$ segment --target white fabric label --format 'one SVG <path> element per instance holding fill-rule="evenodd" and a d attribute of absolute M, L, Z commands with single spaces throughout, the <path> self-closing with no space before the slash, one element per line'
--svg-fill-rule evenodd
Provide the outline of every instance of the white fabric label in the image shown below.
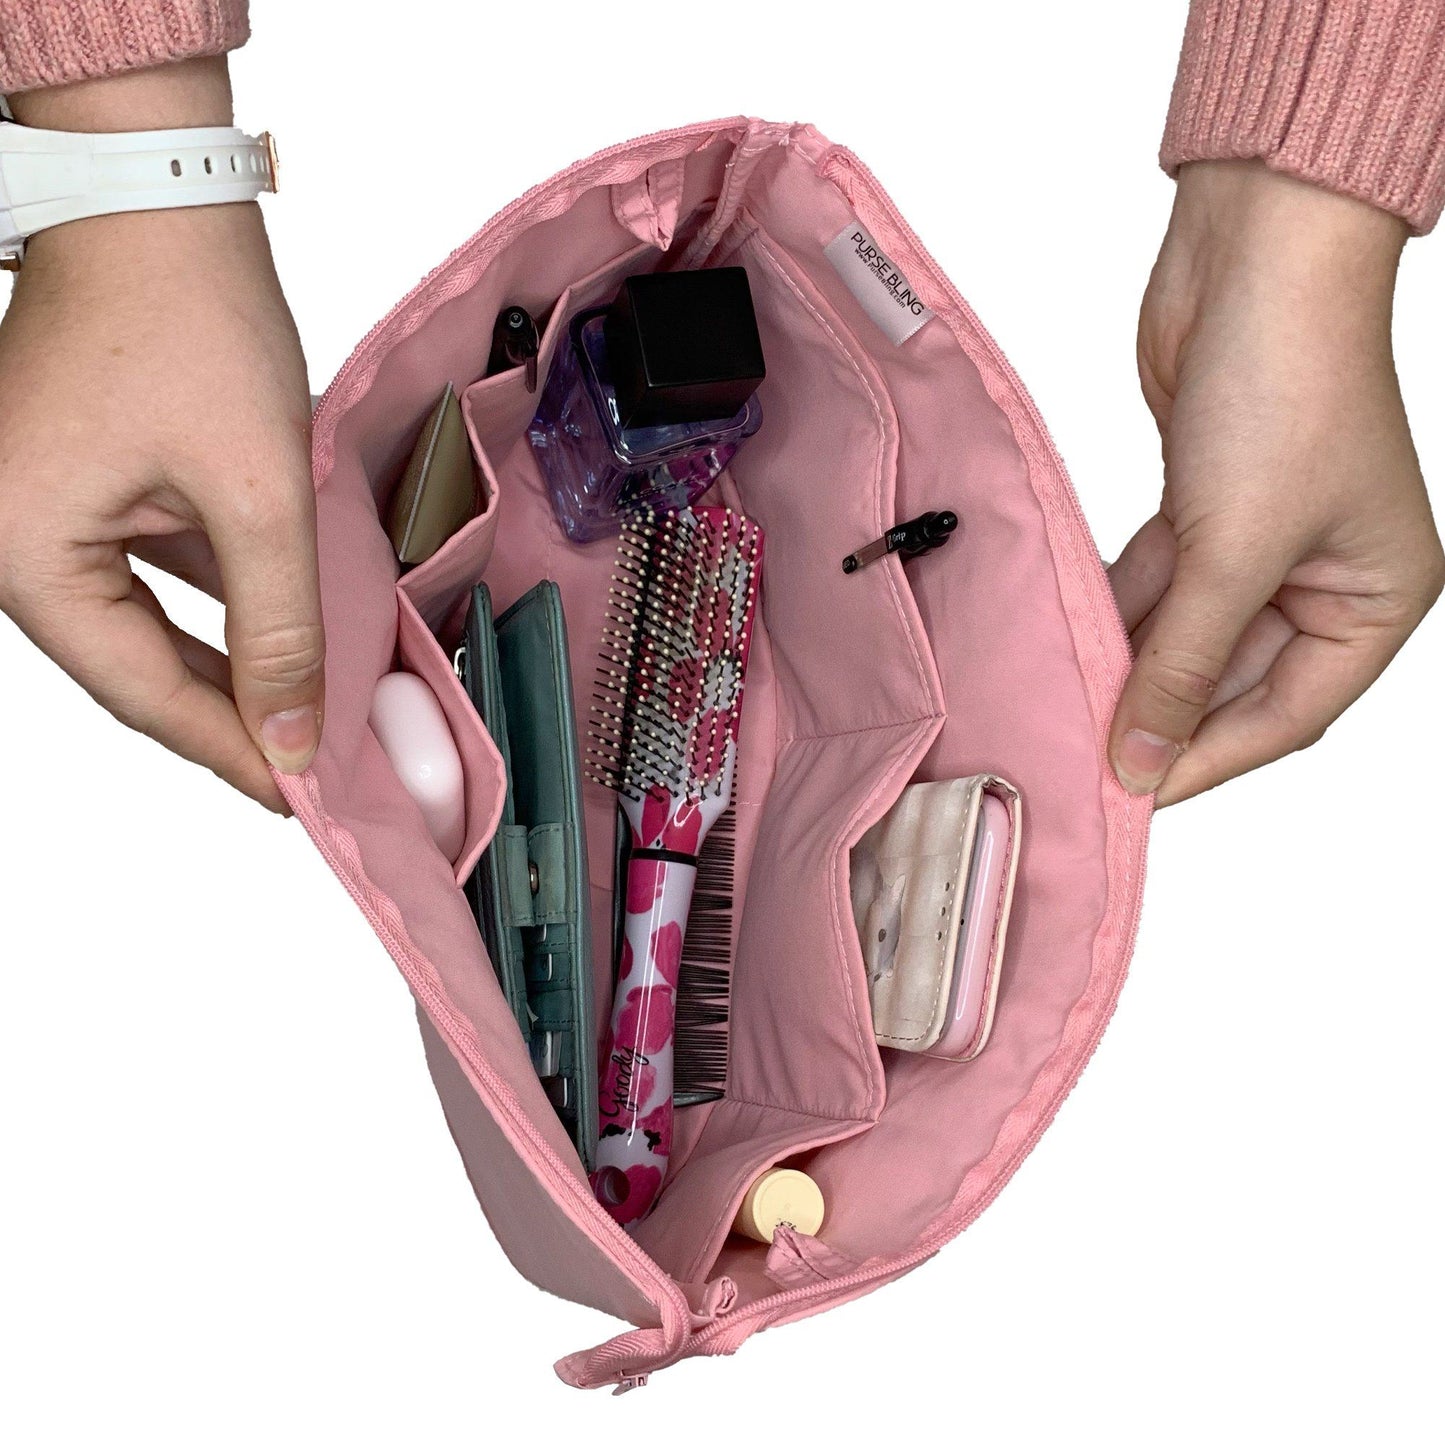
<path fill-rule="evenodd" d="M 862 225 L 856 223 L 844 229 L 825 249 L 825 254 L 853 296 L 895 346 L 904 343 L 936 314 L 923 304 L 901 272 L 880 248 Z"/>

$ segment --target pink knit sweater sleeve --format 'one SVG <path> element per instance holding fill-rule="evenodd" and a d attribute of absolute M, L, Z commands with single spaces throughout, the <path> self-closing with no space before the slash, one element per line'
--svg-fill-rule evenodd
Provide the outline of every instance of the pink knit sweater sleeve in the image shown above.
<path fill-rule="evenodd" d="M 170 61 L 219 54 L 242 45 L 249 35 L 247 0 L 0 0 L 0 94 L 7 94 L 158 65 Z"/>
<path fill-rule="evenodd" d="M 1260 158 L 1276 169 L 1370 202 L 1405 219 L 1419 233 L 1433 228 L 1445 203 L 1445 0 L 1192 0 L 1160 158 L 1171 175 L 1190 160 Z"/>

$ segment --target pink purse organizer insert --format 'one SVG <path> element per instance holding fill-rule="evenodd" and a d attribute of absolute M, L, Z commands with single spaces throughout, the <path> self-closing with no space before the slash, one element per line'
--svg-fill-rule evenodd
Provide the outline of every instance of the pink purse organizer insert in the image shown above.
<path fill-rule="evenodd" d="M 864 166 L 811 128 L 733 119 L 652 136 L 601 152 L 527 193 L 445 261 L 362 341 L 316 412 L 314 454 L 328 656 L 326 737 L 312 771 L 282 784 L 292 807 L 370 921 L 414 992 L 431 1070 L 479 1201 L 512 1262 L 535 1285 L 626 1319 L 635 1328 L 556 1367 L 574 1386 L 629 1385 L 685 1355 L 732 1353 L 752 1332 L 861 1295 L 923 1261 L 983 1210 L 1039 1137 L 1095 1046 L 1121 986 L 1137 923 L 1150 804 L 1122 792 L 1105 763 L 1104 738 L 1130 655 L 1096 550 L 1043 424 L 1007 362 Z M 727 1096 L 678 1113 L 670 1178 L 654 1213 L 628 1234 L 602 1211 L 532 1068 L 459 885 L 496 829 L 504 783 L 500 757 L 458 684 L 450 662 L 470 586 L 485 579 L 500 610 L 545 575 L 559 582 L 567 614 L 577 698 L 589 698 L 613 545 L 572 546 L 555 523 L 524 431 L 536 405 L 518 369 L 482 381 L 494 316 L 509 303 L 546 317 L 539 371 L 543 378 L 571 314 L 609 298 L 625 274 L 703 264 L 747 267 L 767 356 L 762 429 L 737 456 L 715 493 L 766 528 L 767 556 L 738 765 L 736 939 Z M 848 851 L 910 782 L 994 772 L 1020 787 L 1030 817 L 993 1037 L 969 1064 L 877 1049 L 849 896 Z M 437 850 L 366 723 L 377 677 L 398 665 L 422 675 L 440 696 L 466 765 L 467 842 L 455 868 Z M 428 561 L 401 577 L 378 514 L 445 382 L 458 389 L 485 487 L 485 508 Z M 935 315 L 898 346 L 873 322 L 823 253 L 844 229 L 861 223 Z M 782 1160 L 802 1164 L 823 1189 L 830 1213 L 817 1240 L 780 1230 L 770 1249 L 729 1235 L 729 1225 L 752 1179 Z M 899 520 L 946 506 L 962 525 L 948 549 L 904 567 L 893 557 L 845 577 L 840 559 Z M 587 814 L 599 1001 L 609 999 L 613 796 L 589 783 Z"/>

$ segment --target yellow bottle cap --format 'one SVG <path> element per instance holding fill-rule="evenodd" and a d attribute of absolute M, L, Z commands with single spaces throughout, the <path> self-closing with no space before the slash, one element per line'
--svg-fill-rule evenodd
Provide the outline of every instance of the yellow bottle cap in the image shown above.
<path fill-rule="evenodd" d="M 734 1231 L 766 1244 L 772 1244 L 774 1231 L 779 1225 L 788 1224 L 799 1234 L 815 1236 L 824 1221 L 825 1207 L 822 1193 L 818 1186 L 807 1174 L 795 1169 L 775 1168 L 765 1172 L 752 1184 L 744 1198 L 733 1227 Z"/>

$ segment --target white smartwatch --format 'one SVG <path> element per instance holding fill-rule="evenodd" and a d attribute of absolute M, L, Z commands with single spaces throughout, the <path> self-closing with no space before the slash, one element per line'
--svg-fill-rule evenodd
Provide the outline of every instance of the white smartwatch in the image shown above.
<path fill-rule="evenodd" d="M 178 208 L 248 201 L 277 188 L 277 155 L 269 132 L 257 137 L 226 127 L 120 133 L 78 133 L 37 129 L 0 117 L 0 269 L 18 270 L 26 240 L 37 232 L 72 220 L 122 212 Z"/>

